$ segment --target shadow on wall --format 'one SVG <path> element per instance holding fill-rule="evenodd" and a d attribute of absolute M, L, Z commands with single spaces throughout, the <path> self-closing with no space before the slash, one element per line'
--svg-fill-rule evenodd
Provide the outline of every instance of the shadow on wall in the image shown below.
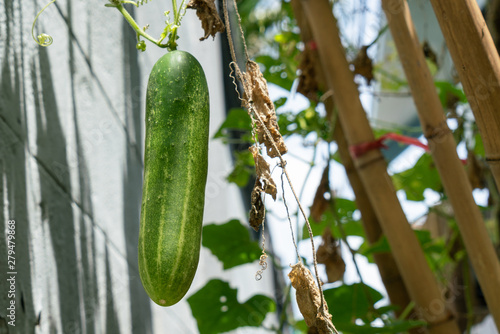
<path fill-rule="evenodd" d="M 16 327 L 8 326 L 7 306 L 10 302 L 5 292 L 9 289 L 4 279 L 0 285 L 0 333 L 34 333 L 38 325 L 51 333 L 121 333 L 113 289 L 114 281 L 110 264 L 113 260 L 108 249 L 107 238 L 96 238 L 96 232 L 101 231 L 94 220 L 91 196 L 90 176 L 84 154 L 81 131 L 77 115 L 84 112 L 76 103 L 75 53 L 83 52 L 71 30 L 71 17 L 65 17 L 71 39 L 67 41 L 70 71 L 71 105 L 63 107 L 69 110 L 58 110 L 54 80 L 64 80 L 64 78 L 53 78 L 47 49 L 38 47 L 39 57 L 33 57 L 31 64 L 24 64 L 20 59 L 26 59 L 22 47 L 13 44 L 11 27 L 19 28 L 22 23 L 14 20 L 14 11 L 24 11 L 13 6 L 14 0 L 4 0 L 6 22 L 1 22 L 6 32 L 2 58 L 0 84 L 0 210 L 0 254 L 7 254 L 6 235 L 6 224 L 9 219 L 15 220 L 16 266 Z M 128 145 L 126 153 L 127 160 L 123 182 L 124 219 L 123 226 L 127 245 L 126 256 L 129 273 L 131 333 L 152 333 L 150 302 L 141 285 L 137 268 L 137 241 L 142 179 L 142 167 L 137 155 L 138 148 Z M 140 146 L 142 133 L 140 118 L 141 110 L 139 68 L 133 33 L 124 25 L 125 40 L 123 47 L 126 66 L 123 70 L 124 80 L 124 95 L 130 100 L 126 105 L 126 129 L 132 129 L 132 143 Z M 75 148 L 69 148 L 60 115 L 72 115 Z M 27 121 L 27 103 L 33 103 L 35 127 Z M 31 151 L 28 142 L 28 133 L 36 133 L 36 153 Z M 100 275 L 105 277 L 106 287 L 98 286 L 98 270 L 105 271 Z M 1 276 L 9 271 L 3 258 L 0 263 Z M 97 249 L 104 249 L 104 259 L 99 261 Z M 68 13 L 72 13 L 71 2 L 67 2 Z M 32 4 L 23 3 L 30 9 L 34 9 L 34 0 Z M 90 67 L 94 82 L 99 82 Z M 98 268 L 97 263 L 103 263 L 105 268 Z"/>
<path fill-rule="evenodd" d="M 21 86 L 21 80 L 19 71 L 12 72 L 13 68 L 17 69 L 21 65 L 19 61 L 20 56 L 15 53 L 12 57 L 14 64 L 9 65 L 7 61 L 11 44 L 11 39 L 8 28 L 3 53 L 3 62 L 1 66 L 0 105 L 0 170 L 1 174 L 0 185 L 0 212 L 3 216 L 0 220 L 0 229 L 2 236 L 0 240 L 0 253 L 3 257 L 0 263 L 0 270 L 2 274 L 0 301 L 0 333 L 8 333 L 11 327 L 6 324 L 13 319 L 7 317 L 7 305 L 11 305 L 7 292 L 11 289 L 5 277 L 7 272 L 16 271 L 16 320 L 16 332 L 23 333 L 32 333 L 36 320 L 33 310 L 31 283 L 31 269 L 28 261 L 7 262 L 6 226 L 7 221 L 15 219 L 15 227 L 16 259 L 28 259 L 30 255 L 27 207 L 26 176 L 26 171 L 24 167 L 27 159 L 24 148 L 25 144 L 26 132 L 25 110 L 21 110 L 22 101 Z M 7 21 L 12 20 L 13 14 L 12 4 L 6 3 L 4 8 Z M 9 269 L 8 264 L 16 266 Z"/>
<path fill-rule="evenodd" d="M 8 317 L 7 305 L 11 304 L 7 292 L 11 289 L 7 281 L 6 273 L 16 271 L 15 285 L 16 295 L 15 301 L 16 321 L 15 333 L 32 333 L 36 324 L 36 317 L 34 313 L 31 276 L 32 274 L 28 259 L 30 257 L 26 181 L 26 168 L 27 158 L 25 149 L 26 127 L 26 110 L 20 107 L 26 105 L 22 89 L 22 73 L 19 69 L 24 67 L 20 60 L 23 54 L 11 53 L 12 43 L 10 24 L 14 16 L 14 8 L 12 2 L 5 2 L 3 8 L 6 20 L 6 30 L 1 68 L 0 99 L 0 197 L 0 212 L 2 216 L 0 220 L 0 254 L 4 257 L 0 262 L 0 270 L 2 274 L 0 301 L 0 333 L 7 333 L 14 328 L 6 324 L 13 319 Z M 16 262 L 7 262 L 6 224 L 10 219 L 15 220 L 15 256 Z M 13 59 L 13 64 L 8 64 L 8 58 Z M 8 268 L 8 265 L 16 266 Z"/>
<path fill-rule="evenodd" d="M 143 108 L 140 82 L 141 82 L 135 34 L 126 21 L 122 22 L 122 33 L 125 37 L 123 47 L 124 64 L 123 73 L 125 108 L 126 115 L 125 120 L 125 125 L 128 130 L 129 139 L 125 154 L 126 162 L 123 178 L 123 203 L 129 203 L 133 205 L 124 205 L 124 231 L 126 246 L 126 254 L 129 272 L 130 311 L 132 326 L 132 333 L 143 334 L 152 333 L 152 320 L 150 300 L 145 292 L 140 279 L 138 269 L 138 256 L 137 251 L 139 230 L 140 208 L 142 193 L 142 158 L 136 153 L 141 151 L 142 136 L 141 113 Z"/>

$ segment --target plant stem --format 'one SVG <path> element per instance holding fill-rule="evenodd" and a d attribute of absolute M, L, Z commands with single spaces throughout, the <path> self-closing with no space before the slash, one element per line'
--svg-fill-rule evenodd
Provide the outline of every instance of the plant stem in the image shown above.
<path fill-rule="evenodd" d="M 176 0 L 172 0 L 172 4 L 174 13 L 174 24 L 177 24 L 178 22 L 178 14 L 179 10 L 177 8 L 177 4 Z"/>
<path fill-rule="evenodd" d="M 120 4 L 116 4 L 118 5 L 113 5 L 123 16 L 134 30 L 137 34 L 143 37 L 153 43 L 163 48 L 167 47 L 167 44 L 162 44 L 157 40 L 148 34 L 142 29 L 139 27 L 137 23 L 127 10 Z"/>
<path fill-rule="evenodd" d="M 414 309 L 416 305 L 417 304 L 413 301 L 411 301 L 405 308 L 401 314 L 400 313 L 399 320 L 403 320 L 407 318 L 411 313 Z"/>

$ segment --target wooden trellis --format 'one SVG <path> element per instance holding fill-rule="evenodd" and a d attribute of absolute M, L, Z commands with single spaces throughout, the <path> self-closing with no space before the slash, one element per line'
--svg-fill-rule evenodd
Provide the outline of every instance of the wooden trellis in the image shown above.
<path fill-rule="evenodd" d="M 489 238 L 481 213 L 472 196 L 472 189 L 464 168 L 456 152 L 456 144 L 452 134 L 447 125 L 444 112 L 423 52 L 417 37 L 406 0 L 382 0 L 383 8 L 386 14 L 391 32 L 417 108 L 424 135 L 428 139 L 429 147 L 447 195 L 451 204 L 469 257 L 485 296 L 486 301 L 499 329 L 500 327 L 500 294 L 498 290 L 500 286 L 500 265 L 494 248 Z M 500 137 L 500 131 L 488 141 L 495 143 Z M 498 94 L 496 101 L 500 101 Z M 454 1 L 455 4 L 462 1 Z"/>
<path fill-rule="evenodd" d="M 451 1 L 431 0 L 432 5 L 462 84 L 482 137 L 487 161 L 489 165 L 496 182 L 497 188 L 500 189 L 500 59 L 494 43 L 481 12 L 475 0 L 455 0 Z M 495 322 L 500 326 L 500 319 Z"/>
<path fill-rule="evenodd" d="M 348 145 L 345 139 L 345 135 L 339 122 L 335 122 L 335 117 L 333 96 L 331 96 L 324 101 L 328 117 L 335 126 L 333 133 L 333 138 L 336 142 L 338 146 L 338 152 L 354 193 L 357 206 L 361 213 L 364 230 L 369 244 L 373 244 L 379 240 L 383 233 L 373 207 L 370 201 L 349 153 Z M 400 308 L 394 312 L 398 316 L 404 311 L 411 301 L 404 283 L 394 259 L 391 253 L 373 253 L 374 260 L 378 267 L 383 282 L 392 304 L 396 305 Z M 291 3 L 296 17 L 297 23 L 301 30 L 300 34 L 303 42 L 307 45 L 313 40 L 312 35 L 307 19 L 304 14 L 300 0 L 292 0 Z M 322 90 L 327 86 L 325 78 L 322 74 L 319 57 L 317 53 L 312 53 L 312 62 L 315 66 L 316 79 Z"/>
<path fill-rule="evenodd" d="M 500 285 L 500 264 L 487 233 L 482 217 L 472 197 L 472 190 L 463 167 L 457 155 L 453 138 L 449 129 L 430 73 L 428 69 L 413 26 L 406 0 L 381 0 L 388 20 L 418 111 L 424 134 L 428 139 L 431 152 L 456 216 L 461 234 L 496 324 L 500 329 L 500 294 L 496 291 Z M 440 23 L 483 138 L 487 158 L 496 181 L 500 186 L 500 59 L 476 3 L 472 0 L 456 0 L 447 2 L 431 0 Z M 408 223 L 396 196 L 394 187 L 387 173 L 386 164 L 379 150 L 375 149 L 353 160 L 355 177 L 350 177 L 351 183 L 361 180 L 362 185 L 357 185 L 356 195 L 365 191 L 376 217 L 371 224 L 379 223 L 393 250 L 393 256 L 411 298 L 416 302 L 419 313 L 429 324 L 429 333 L 459 333 L 458 327 L 446 304 L 436 280 Z M 339 142 L 346 141 L 348 145 L 355 145 L 375 140 L 359 98 L 358 90 L 344 53 L 335 19 L 332 13 L 328 0 L 293 0 L 292 4 L 297 17 L 305 13 L 308 23 L 298 22 L 314 39 L 328 88 L 333 92 L 338 111 L 338 116 L 345 138 L 336 138 Z M 350 162 L 344 153 L 344 160 Z M 468 43 L 462 43 L 465 37 Z"/>

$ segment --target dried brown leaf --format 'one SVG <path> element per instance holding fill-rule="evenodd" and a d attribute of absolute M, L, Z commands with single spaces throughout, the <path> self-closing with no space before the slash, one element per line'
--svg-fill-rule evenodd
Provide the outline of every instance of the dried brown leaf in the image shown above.
<path fill-rule="evenodd" d="M 268 194 L 272 196 L 274 200 L 276 200 L 277 192 L 276 184 L 275 183 L 271 176 L 269 164 L 267 163 L 262 155 L 260 155 L 258 148 L 255 146 L 251 146 L 249 149 L 251 152 L 255 161 L 257 180 L 260 180 L 261 184 L 261 190 Z"/>
<path fill-rule="evenodd" d="M 300 312 L 301 312 L 308 327 L 312 328 L 315 327 L 320 334 L 332 332 L 331 328 L 334 328 L 331 320 L 332 316 L 328 313 L 328 306 L 324 302 L 324 314 L 321 313 L 321 303 L 322 297 L 313 277 L 310 271 L 300 262 L 292 266 L 292 270 L 288 275 L 291 281 L 292 286 L 296 289 L 296 297 Z"/>
<path fill-rule="evenodd" d="M 329 204 L 329 200 L 325 198 L 325 194 L 330 192 L 329 181 L 329 165 L 327 165 L 323 172 L 321 180 L 316 192 L 312 205 L 310 209 L 311 216 L 315 222 L 320 222 L 323 214 L 328 208 Z"/>
<path fill-rule="evenodd" d="M 483 168 L 472 151 L 469 150 L 467 160 L 467 172 L 468 178 L 473 189 L 484 189 L 486 186 L 486 182 Z"/>
<path fill-rule="evenodd" d="M 374 78 L 373 71 L 373 66 L 371 58 L 367 54 L 368 46 L 363 46 L 359 51 L 357 57 L 351 62 L 354 67 L 354 73 L 363 76 L 366 80 L 369 85 Z"/>
<path fill-rule="evenodd" d="M 318 247 L 317 254 L 317 262 L 325 265 L 328 279 L 328 282 L 332 283 L 342 279 L 345 271 L 346 267 L 341 255 L 340 243 L 333 236 L 329 227 L 326 227 L 323 233 L 322 240 L 323 240 L 322 244 Z"/>
<path fill-rule="evenodd" d="M 257 179 L 251 194 L 251 207 L 249 217 L 249 223 L 252 228 L 257 232 L 259 228 L 263 222 L 265 217 L 265 210 L 263 202 L 261 196 L 262 190 L 258 180 Z"/>
<path fill-rule="evenodd" d="M 305 96 L 311 100 L 318 101 L 318 96 L 319 86 L 316 77 L 316 71 L 315 67 L 316 65 L 314 61 L 315 57 L 312 48 L 306 47 L 302 53 L 300 62 L 298 67 L 300 71 L 299 80 L 298 82 L 297 91 Z"/>
<path fill-rule="evenodd" d="M 205 34 L 200 40 L 201 41 L 205 40 L 211 35 L 214 39 L 217 32 L 224 32 L 225 28 L 223 22 L 219 16 L 215 4 L 215 0 L 192 0 L 188 3 L 187 8 L 194 9 L 196 10 L 196 13 L 202 24 Z"/>
<path fill-rule="evenodd" d="M 257 63 L 253 61 L 247 61 L 247 71 L 245 74 L 247 84 L 245 85 L 249 91 L 245 91 L 245 97 L 250 99 L 256 112 L 265 125 L 263 125 L 258 121 L 257 126 L 258 140 L 266 146 L 268 155 L 273 158 L 286 153 L 287 151 L 284 141 L 280 133 L 274 108 L 274 105 L 269 96 L 267 83 L 262 74 Z M 274 147 L 271 140 L 266 133 L 265 128 L 268 130 L 277 147 L 279 154 Z"/>

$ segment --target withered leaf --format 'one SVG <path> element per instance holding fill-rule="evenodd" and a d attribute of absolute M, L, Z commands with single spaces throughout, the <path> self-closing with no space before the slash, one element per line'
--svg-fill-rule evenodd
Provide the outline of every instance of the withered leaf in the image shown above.
<path fill-rule="evenodd" d="M 346 267 L 341 255 L 340 243 L 333 236 L 329 227 L 326 227 L 323 233 L 322 240 L 323 240 L 322 244 L 318 247 L 317 254 L 317 262 L 325 265 L 328 279 L 327 281 L 331 283 L 342 279 L 345 271 Z"/>
<path fill-rule="evenodd" d="M 296 297 L 300 312 L 301 312 L 308 327 L 312 328 L 315 327 L 320 334 L 332 332 L 330 328 L 334 328 L 331 321 L 332 317 L 329 313 L 327 304 L 325 300 L 324 307 L 324 314 L 321 314 L 321 301 L 323 297 L 320 292 L 310 271 L 300 262 L 292 266 L 292 270 L 288 275 L 291 281 L 292 286 L 296 289 Z"/>
<path fill-rule="evenodd" d="M 261 190 L 268 194 L 272 196 L 274 200 L 276 200 L 277 190 L 276 185 L 274 181 L 271 176 L 270 171 L 269 164 L 267 163 L 262 155 L 260 155 L 258 148 L 255 146 L 251 146 L 249 149 L 253 156 L 255 163 L 257 180 L 262 183 Z"/>
<path fill-rule="evenodd" d="M 215 4 L 215 0 L 192 0 L 188 3 L 187 8 L 194 9 L 196 10 L 196 13 L 202 24 L 202 28 L 204 29 L 205 35 L 200 38 L 200 42 L 206 39 L 211 35 L 214 39 L 217 32 L 224 32 L 225 28 L 223 23 L 217 12 Z"/>
<path fill-rule="evenodd" d="M 300 71 L 299 79 L 297 89 L 297 91 L 305 96 L 311 100 L 318 101 L 318 95 L 319 87 L 318 83 L 316 79 L 316 72 L 313 51 L 310 47 L 306 47 L 302 53 L 300 62 L 298 68 Z"/>
<path fill-rule="evenodd" d="M 310 211 L 311 215 L 315 222 L 320 222 L 323 214 L 328 208 L 329 204 L 329 200 L 325 198 L 325 193 L 329 193 L 330 189 L 329 184 L 329 165 L 327 165 L 323 172 L 321 180 L 316 192 Z"/>
<path fill-rule="evenodd" d="M 257 125 L 258 140 L 266 146 L 268 155 L 273 158 L 279 156 L 270 139 L 266 133 L 265 129 L 266 127 L 275 143 L 278 150 L 281 155 L 285 154 L 287 151 L 284 141 L 279 131 L 279 128 L 273 104 L 269 96 L 267 83 L 262 74 L 257 63 L 253 61 L 248 61 L 245 76 L 247 82 L 248 94 L 245 90 L 245 96 L 251 100 L 256 113 L 257 113 L 264 124 L 263 126 L 259 121 Z"/>
<path fill-rule="evenodd" d="M 374 78 L 373 71 L 373 66 L 371 58 L 367 54 L 368 46 L 363 46 L 359 51 L 355 59 L 351 63 L 354 67 L 354 73 L 363 76 L 366 80 L 369 85 Z"/>
<path fill-rule="evenodd" d="M 257 179 L 251 194 L 251 207 L 249 215 L 249 223 L 252 228 L 257 232 L 260 226 L 263 222 L 265 217 L 265 210 L 263 202 L 261 196 L 262 190 Z"/>

